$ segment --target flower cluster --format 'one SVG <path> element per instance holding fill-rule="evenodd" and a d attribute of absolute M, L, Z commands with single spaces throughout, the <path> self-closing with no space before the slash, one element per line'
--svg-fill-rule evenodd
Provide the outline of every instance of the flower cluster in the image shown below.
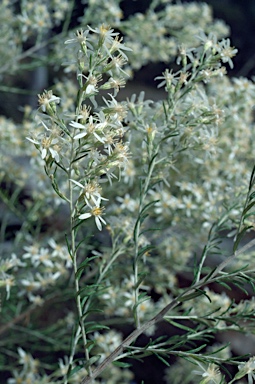
<path fill-rule="evenodd" d="M 69 10 L 70 6 L 66 0 L 64 1 L 54 0 L 50 2 L 42 4 L 41 2 L 33 2 L 29 0 L 21 1 L 21 13 L 17 17 L 19 22 L 21 26 L 21 31 L 24 42 L 26 40 L 35 34 L 41 35 L 45 33 L 55 25 L 58 25 L 62 22 Z"/>
<path fill-rule="evenodd" d="M 0 57 L 1 62 L 0 77 L 4 71 L 9 73 L 13 71 L 17 70 L 17 63 L 14 58 L 20 54 L 22 49 L 21 44 L 21 39 L 17 36 L 16 21 L 16 17 L 14 11 L 10 6 L 10 2 L 7 0 L 3 0 L 0 5 L 0 19 L 1 29 L 0 33 L 1 38 Z M 8 23 L 5 21 L 8 20 Z"/>
<path fill-rule="evenodd" d="M 41 123 L 44 131 L 29 139 L 39 149 L 48 169 L 48 174 L 58 192 L 59 196 L 67 200 L 66 191 L 61 192 L 56 184 L 60 185 L 60 179 L 56 180 L 54 175 L 50 173 L 54 163 L 62 170 L 68 169 L 72 186 L 76 193 L 77 199 L 76 204 L 78 219 L 83 220 L 93 216 L 99 230 L 106 221 L 102 218 L 103 209 L 100 202 L 107 199 L 102 197 L 100 184 L 106 179 L 111 183 L 116 176 L 113 170 L 121 171 L 126 166 L 128 155 L 128 146 L 121 141 L 125 131 L 123 124 L 126 113 L 126 106 L 117 102 L 114 96 L 119 89 L 124 83 L 123 77 L 119 77 L 126 57 L 123 51 L 127 49 L 117 34 L 104 24 L 102 27 L 85 31 L 77 31 L 75 37 L 66 41 L 67 46 L 75 45 L 77 50 L 79 69 L 77 76 L 80 87 L 78 94 L 78 104 L 74 118 L 71 122 L 68 117 L 64 120 L 59 117 L 60 112 L 57 104 L 61 100 L 50 91 L 39 95 L 40 110 L 47 115 L 41 115 Z M 97 108 L 100 89 L 113 89 L 114 95 L 109 94 L 109 98 L 102 97 L 103 105 Z M 92 111 L 90 106 L 85 103 L 88 98 L 92 100 L 96 110 Z M 86 67 L 90 56 L 90 68 Z M 109 77 L 103 80 L 101 74 Z M 76 173 L 79 168 L 79 179 Z"/>
<path fill-rule="evenodd" d="M 213 384 L 224 384 L 224 376 L 220 372 L 219 367 L 213 363 L 207 364 L 202 364 L 192 359 L 189 361 L 179 358 L 178 358 L 176 363 L 166 370 L 166 374 L 165 379 L 167 383 L 177 384 L 181 381 L 185 384 L 197 384 L 200 375 L 200 384 L 210 383 Z M 218 344 L 214 344 L 212 347 L 208 347 L 206 351 L 207 354 L 214 353 L 215 360 L 228 359 L 231 357 L 230 347 Z"/>
<path fill-rule="evenodd" d="M 231 304 L 231 300 L 225 293 L 219 294 L 213 292 L 208 290 L 210 289 L 205 289 L 204 294 L 195 300 L 189 300 L 188 302 L 184 302 L 183 305 L 184 309 L 189 310 L 190 315 L 194 315 L 203 316 L 201 315 L 208 316 L 210 319 L 211 314 L 217 313 L 217 316 L 224 315 L 227 311 Z M 210 305 L 207 304 L 210 303 Z"/>
<path fill-rule="evenodd" d="M 154 1 L 149 4 L 145 13 L 135 12 L 130 15 L 125 15 L 119 3 L 119 0 L 112 0 L 108 1 L 107 5 L 102 5 L 100 0 L 88 1 L 83 15 L 80 19 L 81 28 L 85 28 L 88 25 L 95 29 L 101 24 L 110 25 L 118 30 L 124 35 L 127 46 L 132 47 L 132 51 L 127 52 L 129 62 L 125 66 L 125 71 L 131 76 L 143 66 L 151 62 L 161 62 L 168 63 L 175 60 L 180 45 L 184 43 L 187 48 L 191 48 L 200 44 L 196 38 L 202 29 L 207 34 L 214 33 L 218 39 L 225 37 L 229 35 L 229 28 L 222 20 L 214 20 L 210 6 L 206 4 L 195 3 L 187 4 L 169 4 L 163 0 Z M 68 70 L 75 70 L 75 66 L 72 51 L 70 54 L 64 53 L 61 47 L 57 46 L 54 50 L 54 55 L 56 59 L 56 63 L 69 62 Z M 96 13 L 97 17 L 93 17 Z"/>
<path fill-rule="evenodd" d="M 1 16 L 8 19 L 12 28 L 6 29 L 3 22 L 5 49 L 3 56 L 12 71 L 26 63 L 20 60 L 30 53 L 21 54 L 22 46 L 37 40 L 30 54 L 38 50 L 44 36 L 56 25 L 64 30 L 48 44 L 50 62 L 58 71 L 56 83 L 38 96 L 38 111 L 25 107 L 22 125 L 0 116 L 0 136 L 2 148 L 0 155 L 1 240 L 0 287 L 4 297 L 1 310 L 0 335 L 11 327 L 18 332 L 2 342 L 3 348 L 17 363 L 18 368 L 8 372 L 8 384 L 20 382 L 74 383 L 92 380 L 96 383 L 128 383 L 134 378 L 130 368 L 119 359 L 132 356 L 140 359 L 152 353 L 172 366 L 166 371 L 166 381 L 170 383 L 224 383 L 225 378 L 220 369 L 222 362 L 238 366 L 237 380 L 247 375 L 249 383 L 254 379 L 254 360 L 239 362 L 232 358 L 230 349 L 214 344 L 212 348 L 196 349 L 196 341 L 205 343 L 217 332 L 244 329 L 254 332 L 254 300 L 248 299 L 236 303 L 224 292 L 215 293 L 209 283 L 217 280 L 210 268 L 218 264 L 219 236 L 236 227 L 249 181 L 255 148 L 253 139 L 254 123 L 253 111 L 255 91 L 254 82 L 243 78 L 229 79 L 226 75 L 228 65 L 231 69 L 236 50 L 225 37 L 229 31 L 223 22 L 214 22 L 209 5 L 196 3 L 172 4 L 165 0 L 151 1 L 146 12 L 126 16 L 118 0 L 111 0 L 104 4 L 98 0 L 87 0 L 76 31 L 68 30 L 69 17 L 64 21 L 70 3 L 56 0 L 36 5 L 30 1 L 22 1 L 19 14 L 4 0 L 0 6 Z M 163 99 L 156 101 L 146 99 L 144 91 L 122 102 L 119 94 L 130 74 L 151 61 L 163 61 L 169 67 L 155 79 Z M 230 268 L 218 275 L 220 284 L 230 274 L 232 283 L 239 287 L 253 279 L 252 252 L 244 256 L 237 253 Z M 142 329 L 148 339 L 142 348 L 139 343 L 125 344 L 123 323 L 138 333 Z M 108 366 L 94 379 L 90 378 L 117 349 L 122 355 L 115 355 L 116 365 Z M 174 336 L 162 337 L 165 327 L 158 326 L 158 318 L 174 327 Z M 254 214 L 245 211 L 243 216 L 252 230 Z M 38 334 L 42 345 L 42 364 L 32 357 L 38 355 Z M 60 358 L 58 367 L 52 353 L 52 345 Z M 160 318 L 161 309 L 170 307 L 171 311 Z M 251 264 L 248 273 L 243 264 Z M 21 37 L 14 34 L 18 30 L 22 31 Z M 177 361 L 172 365 L 172 354 Z M 125 43 L 119 33 L 125 35 Z"/>
<path fill-rule="evenodd" d="M 18 297 L 26 297 L 31 303 L 35 303 L 37 305 L 42 305 L 43 301 L 42 294 L 50 289 L 50 287 L 55 286 L 57 281 L 61 278 L 66 278 L 71 265 L 71 261 L 66 246 L 58 245 L 54 239 L 49 239 L 48 245 L 51 247 L 42 247 L 38 244 L 34 243 L 32 245 L 24 247 L 24 252 L 19 259 L 16 254 L 12 254 L 6 261 L 2 261 L 0 269 L 1 273 L 1 286 L 5 287 L 7 294 L 7 298 L 10 298 L 11 291 L 11 287 L 14 286 L 18 287 Z M 26 272 L 29 270 L 31 271 L 30 273 Z"/>

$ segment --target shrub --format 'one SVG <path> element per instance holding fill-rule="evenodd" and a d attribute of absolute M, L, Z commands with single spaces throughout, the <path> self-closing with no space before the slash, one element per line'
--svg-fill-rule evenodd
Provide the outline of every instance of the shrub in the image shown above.
<path fill-rule="evenodd" d="M 254 83 L 244 78 L 228 79 L 225 65 L 232 67 L 236 49 L 231 47 L 227 27 L 221 22 L 213 20 L 210 8 L 205 3 L 173 4 L 163 0 L 152 1 L 145 13 L 135 13 L 125 19 L 118 0 L 110 0 L 104 5 L 99 1 L 87 1 L 76 31 L 70 27 L 75 14 L 75 3 L 51 1 L 45 3 L 22 1 L 19 9 L 5 0 L 1 5 L 1 61 L 2 82 L 13 86 L 2 86 L 2 90 L 18 91 L 13 79 L 31 69 L 38 76 L 37 66 L 43 66 L 54 73 L 55 80 L 49 90 L 44 90 L 38 97 L 39 108 L 23 107 L 23 122 L 14 122 L 15 111 L 1 118 L 1 197 L 2 201 L 0 282 L 2 291 L 1 322 L 1 367 L 8 383 L 130 383 L 133 377 L 132 362 L 153 355 L 165 364 L 164 380 L 168 383 L 233 383 L 247 375 L 250 384 L 254 378 L 254 356 L 237 356 L 231 344 L 219 343 L 228 332 L 253 334 L 254 328 L 252 288 L 254 283 L 253 247 L 254 185 L 253 103 L 255 91 Z M 162 88 L 165 96 L 159 101 L 147 99 L 144 92 L 123 100 L 121 94 L 128 78 L 144 65 L 153 61 L 167 64 L 163 74 L 156 77 L 155 87 Z"/>

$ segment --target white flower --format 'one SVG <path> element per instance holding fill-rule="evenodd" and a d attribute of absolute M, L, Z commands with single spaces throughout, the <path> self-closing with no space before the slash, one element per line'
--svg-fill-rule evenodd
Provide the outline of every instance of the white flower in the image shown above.
<path fill-rule="evenodd" d="M 54 105 L 60 103 L 60 98 L 54 95 L 51 90 L 47 91 L 44 91 L 42 95 L 38 95 L 38 99 L 40 107 L 43 112 L 47 112 L 50 114 L 49 112 L 54 110 Z"/>
<path fill-rule="evenodd" d="M 40 249 L 38 244 L 34 243 L 34 244 L 30 246 L 26 246 L 25 245 L 24 250 L 27 252 L 22 255 L 23 260 L 24 259 L 32 259 L 37 255 L 40 253 Z"/>
<path fill-rule="evenodd" d="M 170 72 L 167 68 L 163 73 L 163 75 L 161 76 L 156 77 L 155 80 L 162 80 L 158 85 L 157 87 L 160 88 L 164 86 L 166 90 L 170 89 L 170 85 L 175 86 L 177 82 L 176 76 L 177 75 L 172 73 L 172 69 Z"/>
<path fill-rule="evenodd" d="M 202 376 L 202 380 L 198 383 L 203 384 L 221 384 L 223 378 L 218 367 L 214 364 L 210 364 L 207 366 L 204 365 L 198 362 L 195 362 L 200 366 L 201 370 L 193 370 L 193 373 L 198 375 Z"/>
<path fill-rule="evenodd" d="M 98 202 L 99 201 L 103 200 L 107 201 L 108 199 L 102 197 L 101 194 L 101 189 L 99 185 L 95 182 L 89 182 L 89 183 L 85 181 L 84 185 L 72 179 L 70 179 L 71 182 L 75 184 L 82 189 L 82 192 L 81 193 L 84 197 L 86 204 L 90 206 L 90 201 L 91 199 L 96 206 Z"/>
<path fill-rule="evenodd" d="M 41 288 L 41 284 L 37 281 L 35 281 L 33 275 L 30 274 L 26 279 L 22 279 L 21 278 L 20 283 L 23 288 L 19 293 L 19 295 L 26 293 L 29 295 L 30 294 L 34 291 L 35 291 Z"/>
<path fill-rule="evenodd" d="M 96 76 L 90 75 L 91 76 L 86 76 L 82 74 L 78 74 L 78 76 L 82 82 L 82 78 L 86 78 L 86 82 L 84 86 L 83 85 L 83 90 L 85 93 L 86 94 L 91 96 L 95 95 L 98 91 L 98 82 L 101 81 L 101 75 Z"/>
<path fill-rule="evenodd" d="M 59 365 L 60 371 L 63 377 L 64 376 L 67 374 L 69 366 L 69 361 L 67 356 L 64 356 L 64 359 L 59 359 Z"/>
<path fill-rule="evenodd" d="M 40 295 L 36 295 L 30 294 L 29 298 L 30 302 L 37 306 L 41 306 L 43 305 L 45 301 L 44 300 Z"/>
<path fill-rule="evenodd" d="M 230 46 L 230 39 L 225 39 L 219 43 L 220 50 L 219 50 L 222 60 L 223 63 L 228 63 L 231 69 L 234 65 L 233 64 L 232 58 L 236 55 L 238 51 L 237 49 Z"/>
<path fill-rule="evenodd" d="M 74 139 L 79 139 L 85 137 L 87 134 L 86 128 L 87 129 L 86 125 L 84 125 L 80 123 L 73 121 L 71 121 L 71 123 L 69 125 L 77 129 L 80 129 L 85 131 L 78 134 L 75 137 L 74 135 Z"/>
<path fill-rule="evenodd" d="M 7 384 L 15 384 L 24 382 L 24 372 L 20 372 L 16 370 L 12 370 L 12 378 L 10 378 L 7 380 Z"/>
<path fill-rule="evenodd" d="M 90 211 L 90 212 L 82 214 L 79 217 L 80 220 L 85 220 L 93 216 L 95 217 L 95 222 L 97 227 L 101 232 L 102 228 L 102 223 L 106 225 L 106 223 L 104 219 L 101 216 L 103 212 L 103 208 L 100 207 L 101 197 L 92 208 L 90 205 L 91 210 Z"/>
<path fill-rule="evenodd" d="M 132 199 L 129 194 L 125 194 L 125 196 L 123 197 L 116 197 L 116 200 L 121 203 L 120 207 L 122 210 L 127 209 L 132 212 L 133 212 L 138 208 L 138 204 L 136 200 Z"/>
<path fill-rule="evenodd" d="M 59 162 L 60 159 L 58 151 L 54 148 L 58 148 L 59 147 L 55 144 L 58 144 L 59 140 L 58 138 L 55 138 L 44 136 L 41 141 L 41 142 L 38 141 L 27 137 L 28 140 L 37 146 L 39 145 L 40 146 L 41 154 L 42 159 L 44 160 L 49 152 L 50 156 L 58 162 Z"/>
<path fill-rule="evenodd" d="M 55 240 L 52 238 L 50 239 L 49 239 L 48 243 L 53 250 L 52 255 L 52 257 L 54 257 L 61 260 L 61 262 L 64 262 L 65 268 L 70 268 L 72 265 L 72 263 L 70 255 L 68 251 L 68 248 L 65 246 L 57 244 Z"/>
<path fill-rule="evenodd" d="M 191 216 L 191 212 L 197 209 L 197 205 L 193 203 L 192 198 L 192 196 L 184 195 L 182 199 L 184 207 L 185 212 L 187 217 L 189 217 Z"/>
<path fill-rule="evenodd" d="M 113 29 L 110 29 L 110 27 L 103 24 L 99 27 L 95 28 L 94 29 L 89 26 L 88 27 L 89 30 L 99 35 L 101 43 L 107 43 L 109 44 L 113 42 L 115 36 L 119 35 L 119 33 L 114 31 Z"/>
<path fill-rule="evenodd" d="M 24 263 L 18 258 L 16 254 L 12 253 L 10 258 L 5 260 L 2 260 L 0 263 L 0 270 L 5 271 L 6 271 L 13 268 L 15 270 L 19 269 L 18 268 L 18 267 L 22 267 L 26 266 L 26 263 Z"/>
<path fill-rule="evenodd" d="M 19 359 L 19 363 L 23 365 L 28 371 L 31 371 L 28 373 L 36 373 L 38 369 L 39 363 L 39 361 L 38 360 L 33 358 L 31 354 L 26 353 L 23 349 L 19 347 L 18 349 L 18 353 L 20 357 Z"/>
<path fill-rule="evenodd" d="M 89 30 L 84 31 L 82 30 L 77 30 L 75 34 L 75 37 L 71 39 L 66 40 L 65 43 L 66 44 L 72 44 L 82 46 L 85 50 L 87 39 L 87 37 L 89 33 Z"/>
<path fill-rule="evenodd" d="M 255 377 L 255 357 L 251 357 L 246 363 L 243 363 L 238 366 L 239 372 L 236 374 L 235 379 L 239 379 L 245 376 L 246 375 L 248 375 L 248 384 L 250 384 L 254 383 Z"/>
<path fill-rule="evenodd" d="M 9 274 L 4 273 L 4 274 L 0 276 L 0 287 L 5 287 L 7 295 L 6 299 L 8 300 L 10 297 L 10 291 L 11 287 L 15 285 L 15 283 L 14 276 Z"/>
<path fill-rule="evenodd" d="M 54 264 L 52 260 L 52 255 L 47 248 L 41 248 L 40 251 L 40 253 L 34 256 L 33 261 L 34 266 L 36 267 L 40 265 L 43 265 L 50 268 L 53 268 Z"/>
<path fill-rule="evenodd" d="M 100 124 L 94 124 L 93 118 L 92 114 L 89 118 L 89 122 L 86 124 L 85 125 L 74 121 L 72 121 L 69 125 L 77 129 L 83 130 L 84 131 L 74 136 L 74 139 L 80 139 L 84 137 L 89 134 L 92 134 L 96 139 L 98 141 L 102 143 L 104 143 L 104 139 L 99 136 L 97 132 L 101 126 L 98 125 Z"/>
<path fill-rule="evenodd" d="M 116 332 L 117 331 L 110 330 L 110 331 L 103 333 L 95 332 L 93 336 L 93 338 L 96 342 L 96 346 L 100 349 L 100 362 L 104 360 L 110 353 L 120 345 L 122 341 L 122 337 L 120 333 Z"/>

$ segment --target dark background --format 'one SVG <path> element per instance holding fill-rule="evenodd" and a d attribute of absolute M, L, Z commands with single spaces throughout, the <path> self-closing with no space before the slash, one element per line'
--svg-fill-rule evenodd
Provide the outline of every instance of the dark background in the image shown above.
<path fill-rule="evenodd" d="M 209 4 L 213 9 L 213 14 L 214 18 L 223 20 L 230 26 L 231 32 L 230 37 L 232 45 L 238 49 L 238 53 L 234 60 L 234 69 L 228 68 L 228 76 L 242 76 L 252 79 L 255 74 L 255 0 L 216 0 L 198 1 L 196 2 Z M 33 72 L 20 72 L 12 76 L 6 76 L 2 81 L 3 85 L 20 88 L 22 90 L 26 90 L 30 95 L 23 95 L 24 92 L 12 93 L 6 91 L 0 90 L 0 114 L 12 119 L 17 122 L 22 122 L 23 110 L 22 106 L 28 104 L 37 109 L 37 94 L 42 92 L 52 86 L 56 74 L 49 71 L 42 76 L 43 69 L 41 67 L 39 77 L 38 70 Z M 166 63 L 154 63 L 146 66 L 136 73 L 132 84 L 129 84 L 130 90 L 126 89 L 127 92 L 136 93 L 136 87 L 138 86 L 138 91 L 145 87 L 152 87 L 155 91 L 155 85 L 154 78 L 162 73 L 166 67 Z M 126 0 L 120 3 L 125 18 L 137 12 L 144 12 L 150 4 L 151 0 Z M 77 18 L 83 14 L 84 10 L 84 4 L 77 0 L 72 19 L 71 26 L 76 28 Z M 195 2 L 192 0 L 183 0 L 182 3 Z M 14 105 L 19 107 L 14 110 Z M 151 89 L 148 89 L 149 94 Z M 53 33 L 58 31 L 52 31 Z"/>
<path fill-rule="evenodd" d="M 231 27 L 231 34 L 230 36 L 232 43 L 239 51 L 237 55 L 234 59 L 234 67 L 232 70 L 228 69 L 229 76 L 243 76 L 252 79 L 255 73 L 255 0 L 208 0 L 206 1 L 196 1 L 206 3 L 212 6 L 213 10 L 213 14 L 216 19 L 222 19 Z M 159 360 L 152 358 L 146 359 L 145 364 L 132 361 L 135 374 L 135 382 L 140 384 L 143 378 L 146 384 L 156 384 L 163 383 L 165 365 Z M 39 88 L 32 97 L 28 98 L 18 94 L 9 96 L 6 93 L 0 92 L 0 113 L 19 121 L 22 115 L 22 109 L 14 113 L 13 105 L 23 105 L 30 102 L 35 108 L 36 104 L 36 94 L 43 91 Z M 164 70 L 166 65 L 160 64 L 151 64 L 140 70 L 135 77 L 135 86 L 140 83 L 142 88 L 144 84 L 151 86 L 154 77 L 158 75 Z M 124 0 L 121 4 L 125 16 L 138 12 L 144 12 L 147 8 L 151 0 L 139 0 L 135 1 L 129 0 Z M 20 82 L 18 85 L 25 88 L 27 87 L 27 79 L 16 79 Z M 167 325 L 162 324 L 160 329 L 164 334 L 166 329 L 162 329 Z M 51 85 L 51 80 L 49 77 L 49 84 L 44 85 L 45 89 Z M 79 6 L 80 2 L 77 0 L 77 11 L 79 11 Z M 192 0 L 184 0 L 183 3 L 188 2 L 192 2 Z M 143 344 L 147 340 L 140 339 Z M 17 102 L 12 102 L 16 96 Z M 11 85 L 13 85 L 11 78 L 10 80 Z"/>
<path fill-rule="evenodd" d="M 250 79 L 255 75 L 255 0 L 198 0 L 197 3 L 206 3 L 212 7 L 213 11 L 213 15 L 215 19 L 223 19 L 230 28 L 231 32 L 230 37 L 232 45 L 238 49 L 238 53 L 234 60 L 234 68 L 232 69 L 228 68 L 228 75 L 240 77 L 240 76 L 247 77 Z M 147 0 L 141 0 L 133 1 L 127 0 L 120 4 L 124 11 L 125 17 L 136 12 L 142 12 L 147 9 L 149 1 Z M 163 71 L 166 65 L 154 64 L 148 66 L 148 73 L 152 71 L 157 75 Z M 146 68 L 136 74 L 136 78 L 142 80 L 143 82 L 150 81 L 149 77 L 146 74 Z M 182 3 L 189 3 L 194 2 L 194 0 L 183 0 Z"/>
<path fill-rule="evenodd" d="M 212 6 L 214 17 L 218 19 L 222 19 L 231 27 L 231 39 L 232 43 L 239 51 L 237 55 L 234 59 L 234 69 L 228 72 L 230 75 L 250 77 L 255 76 L 255 5 L 255 0 L 207 0 L 198 2 L 204 2 Z M 184 2 L 190 2 L 189 0 Z"/>

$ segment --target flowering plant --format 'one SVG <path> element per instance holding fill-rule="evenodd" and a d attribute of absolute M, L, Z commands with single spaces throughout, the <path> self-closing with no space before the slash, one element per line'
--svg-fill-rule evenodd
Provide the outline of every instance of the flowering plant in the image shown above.
<path fill-rule="evenodd" d="M 225 37 L 229 29 L 222 23 L 213 21 L 209 6 L 195 3 L 173 5 L 163 0 L 152 1 L 145 14 L 137 13 L 122 21 L 120 1 L 112 0 L 102 7 L 97 1 L 88 1 L 78 30 L 70 31 L 67 15 L 72 11 L 71 3 L 51 1 L 32 9 L 30 0 L 21 2 L 21 12 L 18 16 L 6 0 L 0 5 L 14 27 L 13 32 L 22 31 L 22 39 L 13 39 L 14 46 L 10 45 L 9 70 L 16 74 L 18 62 L 25 69 L 24 58 L 31 56 L 30 68 L 35 68 L 43 60 L 39 51 L 48 44 L 49 61 L 60 77 L 50 90 L 45 90 L 38 96 L 39 108 L 35 111 L 26 106 L 22 123 L 17 124 L 3 116 L 0 121 L 0 129 L 3 148 L 1 154 L 1 199 L 4 205 L 1 226 L 2 250 L 0 269 L 0 284 L 2 291 L 0 334 L 7 335 L 0 344 L 3 357 L 0 363 L 8 383 L 130 383 L 135 374 L 131 363 L 152 355 L 167 367 L 159 379 L 169 383 L 233 383 L 247 375 L 249 384 L 254 377 L 254 356 L 236 358 L 232 344 L 224 343 L 224 335 L 232 331 L 238 334 L 254 332 L 254 302 L 250 294 L 254 283 L 253 232 L 255 167 L 253 163 L 252 110 L 255 87 L 248 79 L 228 79 L 225 65 L 233 66 L 233 58 L 237 52 Z M 161 97 L 156 100 L 147 99 L 144 92 L 120 99 L 128 78 L 151 59 L 168 63 L 168 68 L 155 79 Z M 64 27 L 59 35 L 47 38 L 47 33 L 62 23 Z M 31 39 L 35 45 L 23 52 L 23 44 Z M 97 9 L 101 25 L 94 25 L 94 13 Z M 11 220 L 18 223 L 15 233 L 10 233 Z M 237 291 L 246 294 L 238 299 L 228 293 Z M 62 73 L 59 68 L 61 61 L 65 67 Z M 40 15 L 40 23 L 33 23 Z"/>

